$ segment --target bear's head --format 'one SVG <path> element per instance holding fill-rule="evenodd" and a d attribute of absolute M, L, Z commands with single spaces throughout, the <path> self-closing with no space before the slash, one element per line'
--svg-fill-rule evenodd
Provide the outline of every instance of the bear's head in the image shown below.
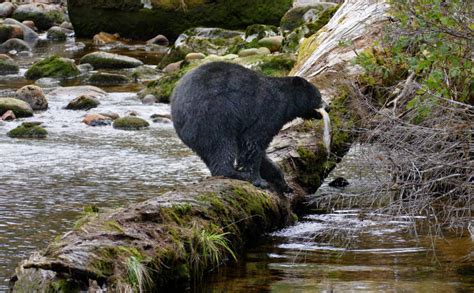
<path fill-rule="evenodd" d="M 303 78 L 295 76 L 296 77 L 291 77 L 292 81 L 292 85 L 294 90 L 293 93 L 295 94 L 294 101 L 298 110 L 298 117 L 305 119 L 322 119 L 322 115 L 316 110 L 320 109 L 324 109 L 328 113 L 330 109 L 328 104 L 322 99 L 321 94 L 317 88 L 312 84 Z"/>

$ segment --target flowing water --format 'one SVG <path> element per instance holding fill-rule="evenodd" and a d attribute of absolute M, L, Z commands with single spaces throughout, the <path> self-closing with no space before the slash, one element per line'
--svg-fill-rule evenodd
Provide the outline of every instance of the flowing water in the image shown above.
<path fill-rule="evenodd" d="M 148 130 L 132 132 L 114 130 L 111 126 L 93 128 L 80 123 L 86 111 L 67 111 L 62 108 L 71 100 L 65 95 L 48 95 L 50 107 L 46 112 L 35 113 L 35 117 L 13 122 L 0 122 L 0 292 L 7 290 L 7 281 L 17 263 L 36 249 L 43 247 L 56 236 L 62 234 L 72 227 L 84 205 L 93 204 L 99 207 L 115 207 L 149 198 L 169 189 L 175 185 L 197 181 L 209 174 L 204 165 L 176 138 L 171 123 L 151 123 L 150 114 L 167 114 L 170 110 L 168 105 L 142 105 L 135 96 L 141 85 L 133 85 L 105 88 L 109 93 L 101 102 L 100 107 L 87 112 L 115 112 L 122 116 L 133 110 L 152 124 Z M 459 261 L 472 249 L 471 239 L 450 237 L 438 245 L 436 255 L 431 250 L 431 243 L 423 237 L 417 240 L 406 232 L 409 222 L 405 218 L 387 220 L 383 215 L 374 215 L 362 220 L 357 210 L 342 210 L 322 215 L 315 214 L 305 217 L 296 225 L 270 235 L 266 241 L 248 251 L 239 263 L 222 269 L 206 278 L 196 291 L 209 292 L 280 292 L 397 291 L 470 292 L 474 291 L 472 262 Z M 94 49 L 87 41 L 77 42 L 71 39 L 65 44 L 58 45 L 45 42 L 36 48 L 32 56 L 15 58 L 22 68 L 21 74 L 0 78 L 0 91 L 5 97 L 18 88 L 30 83 L 21 76 L 29 65 L 51 52 L 76 60 Z M 356 193 L 367 188 L 376 179 L 367 175 L 377 175 L 369 170 L 361 176 L 361 168 L 357 164 L 356 155 L 349 155 L 345 160 L 353 163 L 341 166 L 333 176 L 344 176 L 352 183 L 344 192 Z M 41 121 L 50 134 L 46 140 L 15 140 L 7 137 L 6 133 L 24 121 Z M 105 46 L 98 48 L 139 58 L 147 64 L 156 64 L 163 53 L 150 51 L 143 45 L 133 44 L 119 47 Z M 351 238 L 351 244 L 329 236 L 341 234 Z M 319 192 L 340 193 L 324 184 Z M 62 85 L 74 85 L 83 82 L 79 77 Z M 347 233 L 359 227 L 366 227 L 363 233 Z"/>

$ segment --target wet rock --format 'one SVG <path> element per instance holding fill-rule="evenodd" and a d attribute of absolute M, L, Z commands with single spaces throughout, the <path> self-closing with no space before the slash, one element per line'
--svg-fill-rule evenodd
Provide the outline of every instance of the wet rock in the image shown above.
<path fill-rule="evenodd" d="M 56 26 L 52 26 L 47 32 L 47 37 L 49 40 L 58 41 L 65 41 L 67 38 L 67 34 L 63 28 Z"/>
<path fill-rule="evenodd" d="M 21 88 L 16 91 L 16 98 L 22 100 L 26 102 L 30 105 L 33 110 L 46 110 L 48 107 L 48 101 L 44 94 L 43 90 L 39 87 L 34 85 L 28 85 Z"/>
<path fill-rule="evenodd" d="M 281 49 L 282 45 L 283 37 L 281 36 L 275 36 L 273 37 L 267 37 L 262 39 L 258 41 L 258 43 L 260 46 L 268 48 L 271 52 L 279 51 Z"/>
<path fill-rule="evenodd" d="M 172 123 L 171 116 L 172 115 L 162 114 L 154 114 L 150 116 L 150 117 L 154 123 L 161 123 L 168 124 Z"/>
<path fill-rule="evenodd" d="M 0 54 L 0 75 L 17 74 L 19 71 L 19 66 L 15 63 L 13 59 L 8 56 L 9 55 Z"/>
<path fill-rule="evenodd" d="M 15 5 L 14 5 L 10 2 L 2 2 L 4 3 L 0 3 L 0 18 L 5 18 L 10 17 L 13 13 L 15 9 Z"/>
<path fill-rule="evenodd" d="M 167 73 L 171 73 L 175 72 L 179 70 L 183 62 L 184 61 L 179 61 L 167 65 L 163 70 L 163 72 Z"/>
<path fill-rule="evenodd" d="M 202 53 L 196 53 L 192 52 L 194 53 L 189 53 L 185 56 L 185 60 L 189 62 L 189 61 L 198 60 L 204 59 L 206 56 Z"/>
<path fill-rule="evenodd" d="M 112 112 L 107 112 L 105 113 L 99 113 L 100 115 L 110 118 L 111 120 L 115 120 L 121 117 L 116 113 Z"/>
<path fill-rule="evenodd" d="M 72 59 L 64 58 L 54 55 L 35 63 L 29 68 L 25 74 L 26 79 L 34 80 L 45 77 L 51 77 L 64 79 L 79 76 L 80 72 Z"/>
<path fill-rule="evenodd" d="M 120 36 L 119 34 L 110 34 L 105 32 L 101 32 L 93 36 L 93 44 L 96 45 L 102 45 L 119 42 Z"/>
<path fill-rule="evenodd" d="M 341 188 L 345 187 L 349 185 L 349 183 L 346 179 L 342 177 L 339 177 L 335 179 L 328 184 L 331 187 L 337 188 Z"/>
<path fill-rule="evenodd" d="M 73 99 L 79 96 L 84 95 L 90 96 L 99 99 L 107 97 L 107 93 L 103 90 L 95 86 L 85 85 L 86 86 L 81 86 L 61 87 L 56 89 L 49 93 L 48 96 L 53 97 L 59 97 L 66 100 L 69 99 Z"/>
<path fill-rule="evenodd" d="M 99 114 L 87 114 L 82 121 L 84 123 L 90 126 L 104 126 L 111 125 L 112 121 L 113 120 L 109 117 Z"/>
<path fill-rule="evenodd" d="M 11 110 L 6 111 L 1 117 L 0 120 L 5 121 L 12 121 L 16 119 L 16 117 L 13 111 Z"/>
<path fill-rule="evenodd" d="M 2 115 L 6 112 L 10 110 L 14 113 L 17 118 L 28 117 L 34 116 L 33 115 L 33 110 L 29 104 L 21 100 L 14 98 L 0 98 L 0 115 Z"/>
<path fill-rule="evenodd" d="M 120 74 L 106 73 L 96 73 L 92 75 L 87 79 L 87 83 L 94 85 L 100 85 L 104 86 L 117 85 L 130 83 L 132 81 L 127 77 L 125 76 Z"/>
<path fill-rule="evenodd" d="M 92 65 L 96 69 L 115 69 L 130 68 L 134 68 L 144 64 L 141 61 L 135 58 L 120 55 L 111 53 L 103 52 L 95 52 L 86 55 L 80 59 L 80 64 L 88 63 Z"/>
<path fill-rule="evenodd" d="M 21 23 L 23 24 L 29 28 L 36 32 L 37 30 L 38 32 L 38 30 L 34 22 L 30 20 L 26 20 Z"/>
<path fill-rule="evenodd" d="M 7 135 L 12 138 L 22 138 L 39 139 L 43 139 L 47 137 L 48 133 L 45 129 L 36 123 L 32 123 L 27 122 L 23 123 L 23 124 L 8 132 Z"/>
<path fill-rule="evenodd" d="M 129 110 L 128 112 L 127 110 L 126 116 L 132 116 L 137 117 L 135 116 L 140 116 L 138 112 L 134 110 Z"/>
<path fill-rule="evenodd" d="M 61 80 L 54 78 L 44 77 L 46 78 L 41 78 L 35 81 L 35 84 L 43 88 L 50 88 L 59 86 Z"/>
<path fill-rule="evenodd" d="M 73 31 L 74 30 L 73 26 L 70 22 L 64 21 L 66 22 L 61 23 L 60 26 L 62 28 Z"/>
<path fill-rule="evenodd" d="M 126 116 L 128 117 L 124 117 L 116 119 L 113 123 L 113 127 L 116 129 L 127 130 L 140 130 L 149 127 L 149 123 L 145 120 L 141 118 L 130 116 Z"/>
<path fill-rule="evenodd" d="M 87 110 L 98 107 L 101 103 L 95 97 L 86 95 L 82 95 L 72 100 L 66 107 L 66 109 L 73 110 Z"/>
<path fill-rule="evenodd" d="M 7 24 L 0 24 L 0 42 L 4 42 L 12 38 L 24 39 L 23 38 L 23 31 L 21 27 L 17 25 Z"/>
<path fill-rule="evenodd" d="M 152 45 L 152 44 L 156 45 L 165 46 L 169 46 L 169 40 L 163 35 L 157 35 L 157 36 L 151 39 L 146 42 L 148 45 Z"/>
<path fill-rule="evenodd" d="M 6 53 L 11 51 L 14 50 L 18 52 L 25 51 L 31 51 L 32 49 L 29 44 L 24 41 L 20 39 L 13 38 L 6 41 L 0 45 L 0 52 L 2 53 Z"/>
<path fill-rule="evenodd" d="M 245 32 L 245 38 L 247 42 L 250 42 L 254 40 L 259 40 L 263 38 L 268 37 L 276 36 L 278 33 L 278 28 L 275 26 L 270 25 L 254 24 L 255 25 L 248 26 Z"/>
<path fill-rule="evenodd" d="M 54 24 L 58 24 L 64 22 L 64 15 L 61 9 L 57 6 L 38 3 L 19 5 L 11 17 L 19 21 L 32 20 L 40 30 L 46 30 L 53 26 Z"/>
<path fill-rule="evenodd" d="M 16 20 L 11 18 L 6 18 L 3 23 L 6 24 L 13 25 L 17 25 L 22 28 L 23 32 L 23 40 L 30 42 L 35 40 L 38 39 L 39 35 L 31 28 L 24 24 Z"/>
<path fill-rule="evenodd" d="M 151 119 L 164 118 L 172 120 L 171 119 L 171 115 L 169 114 L 154 114 L 150 116 Z"/>
<path fill-rule="evenodd" d="M 147 95 L 142 99 L 142 103 L 148 105 L 152 105 L 156 103 L 156 97 L 153 95 L 149 94 Z"/>
<path fill-rule="evenodd" d="M 81 73 L 86 73 L 94 70 L 94 68 L 91 64 L 85 63 L 86 64 L 81 64 L 77 66 Z"/>

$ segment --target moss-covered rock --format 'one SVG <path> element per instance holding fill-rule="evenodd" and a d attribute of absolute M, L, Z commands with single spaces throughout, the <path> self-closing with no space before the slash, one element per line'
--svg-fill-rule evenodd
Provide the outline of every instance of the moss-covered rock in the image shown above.
<path fill-rule="evenodd" d="M 145 40 L 152 38 L 158 32 L 173 40 L 188 28 L 200 26 L 213 27 L 220 27 L 230 29 L 244 29 L 249 25 L 257 23 L 277 25 L 282 16 L 292 5 L 293 0 L 213 0 L 209 1 L 197 0 L 155 0 L 150 2 L 154 9 L 146 9 L 140 0 L 101 1 L 87 0 L 69 0 L 68 5 L 69 14 L 77 35 L 83 37 L 91 37 L 95 34 L 102 31 L 117 33 L 124 37 Z"/>
<path fill-rule="evenodd" d="M 13 129 L 7 133 L 8 136 L 12 138 L 20 138 L 41 139 L 46 138 L 48 134 L 48 132 L 42 127 L 37 123 L 32 123 L 26 122 L 21 125 Z"/>
<path fill-rule="evenodd" d="M 94 52 L 84 56 L 79 60 L 82 65 L 87 63 L 92 65 L 96 69 L 115 69 L 130 68 L 134 68 L 143 65 L 143 62 L 135 58 L 130 57 L 111 53 L 103 52 Z"/>
<path fill-rule="evenodd" d="M 17 74 L 19 71 L 19 67 L 12 59 L 7 56 L 5 56 L 9 58 L 0 58 L 0 75 Z"/>
<path fill-rule="evenodd" d="M 9 110 L 13 111 L 16 117 L 18 118 L 25 117 L 29 117 L 33 116 L 33 111 L 30 105 L 24 101 L 14 98 L 0 98 L 0 115 L 2 115 Z"/>
<path fill-rule="evenodd" d="M 278 29 L 276 26 L 270 25 L 257 24 L 253 24 L 253 25 L 248 26 L 245 31 L 245 39 L 249 42 L 255 39 L 258 40 L 263 39 L 261 38 L 276 36 L 278 33 Z"/>
<path fill-rule="evenodd" d="M 25 51 L 31 51 L 32 49 L 30 45 L 21 39 L 13 38 L 6 41 L 0 45 L 0 52 L 2 53 L 6 53 L 12 50 L 14 50 L 18 52 Z"/>
<path fill-rule="evenodd" d="M 15 11 L 11 17 L 19 21 L 32 20 L 36 25 L 38 29 L 43 30 L 47 30 L 55 24 L 61 24 L 64 20 L 64 14 L 59 7 L 52 5 L 41 4 L 35 3 L 30 4 L 20 5 Z"/>
<path fill-rule="evenodd" d="M 88 95 L 82 95 L 70 101 L 66 107 L 66 109 L 73 110 L 87 110 L 98 107 L 100 103 L 98 99 L 92 96 Z"/>
<path fill-rule="evenodd" d="M 324 2 L 312 5 L 295 7 L 289 10 L 281 19 L 280 26 L 283 31 L 291 31 L 302 25 L 306 23 L 313 23 L 317 22 L 319 18 L 323 15 L 326 10 L 335 8 L 338 4 L 327 2 Z M 329 20 L 325 20 L 326 23 Z"/>
<path fill-rule="evenodd" d="M 131 82 L 129 78 L 125 76 L 120 74 L 106 73 L 96 73 L 92 75 L 87 79 L 87 83 L 93 85 L 101 85 L 105 86 L 114 85 L 126 84 Z"/>
<path fill-rule="evenodd" d="M 64 29 L 58 26 L 54 26 L 50 28 L 47 33 L 47 37 L 49 40 L 58 41 L 64 41 L 67 39 L 67 35 Z"/>
<path fill-rule="evenodd" d="M 34 80 L 45 77 L 64 78 L 70 78 L 78 76 L 80 72 L 73 60 L 59 57 L 59 56 L 54 55 L 35 63 L 29 68 L 25 74 L 26 79 Z"/>
<path fill-rule="evenodd" d="M 149 127 L 149 123 L 145 120 L 141 118 L 132 116 L 128 116 L 126 117 L 122 117 L 117 119 L 113 121 L 113 126 L 115 129 L 128 130 L 140 130 Z"/>

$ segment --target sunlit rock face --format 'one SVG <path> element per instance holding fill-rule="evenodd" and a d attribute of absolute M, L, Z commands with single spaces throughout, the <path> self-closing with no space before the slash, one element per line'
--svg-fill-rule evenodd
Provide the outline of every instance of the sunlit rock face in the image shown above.
<path fill-rule="evenodd" d="M 146 40 L 160 34 L 164 35 L 172 40 L 188 28 L 200 26 L 211 27 L 218 27 L 232 29 L 244 29 L 249 25 L 257 23 L 277 25 L 283 15 L 293 4 L 293 0 L 244 0 L 240 1 L 226 0 L 213 0 L 209 1 L 199 0 L 170 1 L 158 0 L 120 0 L 116 1 L 96 0 L 68 0 L 69 15 L 78 36 L 90 37 L 102 31 L 110 33 L 118 33 L 123 37 Z"/>

